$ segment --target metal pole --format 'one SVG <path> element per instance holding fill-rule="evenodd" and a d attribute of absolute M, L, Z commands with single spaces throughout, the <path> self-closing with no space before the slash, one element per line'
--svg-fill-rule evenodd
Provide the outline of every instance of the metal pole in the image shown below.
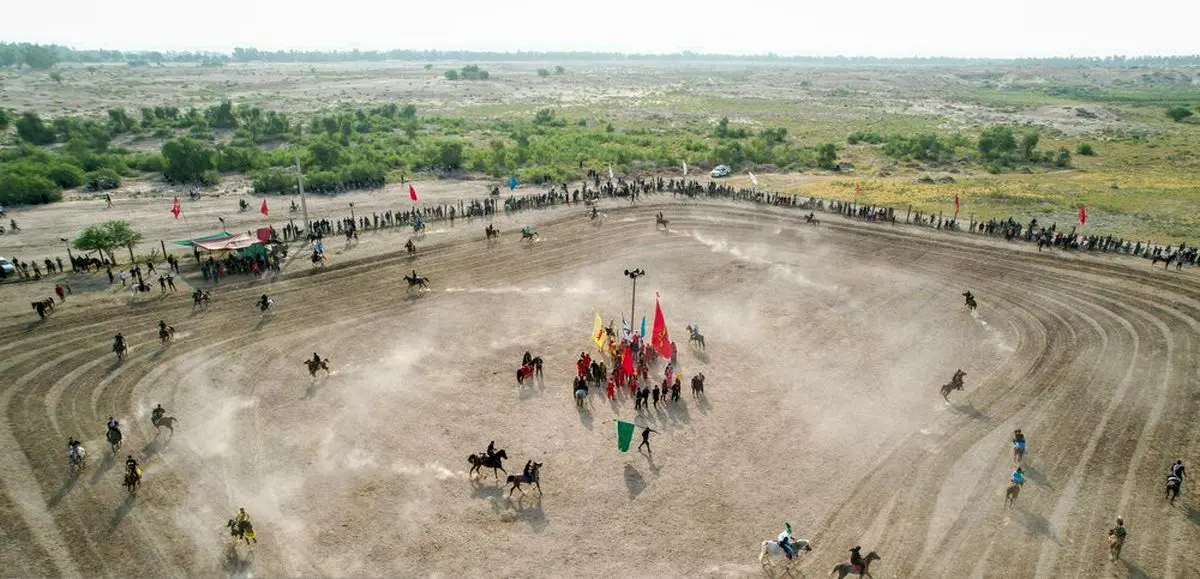
<path fill-rule="evenodd" d="M 60 241 L 63 241 L 65 245 L 71 265 L 71 270 L 72 272 L 76 271 L 75 264 L 71 250 L 70 244 L 68 239 L 64 238 L 60 238 Z"/>
<path fill-rule="evenodd" d="M 636 284 L 637 278 L 645 275 L 644 270 L 636 269 L 632 270 L 625 270 L 625 274 L 633 280 L 633 293 L 631 299 L 631 314 L 629 322 L 631 331 L 632 333 L 632 326 L 635 322 L 634 317 L 636 309 Z"/>
<path fill-rule="evenodd" d="M 163 259 L 166 260 L 167 256 L 167 254 L 163 240 L 160 240 L 160 246 L 162 247 L 163 255 Z"/>
<path fill-rule="evenodd" d="M 299 159 L 298 153 L 295 154 L 296 165 L 298 176 L 298 182 L 297 186 L 301 200 L 301 204 L 305 226 L 305 234 L 309 233 L 310 225 L 304 193 L 303 186 L 303 175 Z"/>

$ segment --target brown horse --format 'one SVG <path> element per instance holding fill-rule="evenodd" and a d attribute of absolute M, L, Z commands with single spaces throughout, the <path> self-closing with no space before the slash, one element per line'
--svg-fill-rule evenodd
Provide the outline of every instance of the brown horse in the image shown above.
<path fill-rule="evenodd" d="M 142 476 L 142 472 L 140 467 L 134 467 L 134 472 L 126 472 L 124 479 L 123 486 L 125 486 L 131 494 L 135 493 L 140 483 Z"/>
<path fill-rule="evenodd" d="M 834 567 L 830 575 L 838 574 L 838 579 L 842 579 L 851 574 L 857 573 L 860 578 L 864 576 L 873 578 L 868 569 L 871 562 L 875 560 L 879 560 L 882 558 L 875 552 L 871 550 L 863 559 L 862 567 L 857 569 L 850 563 L 843 563 Z"/>
<path fill-rule="evenodd" d="M 171 326 L 168 325 L 160 327 L 159 332 L 160 343 L 164 345 L 168 344 L 172 342 L 175 334 L 175 329 Z"/>
<path fill-rule="evenodd" d="M 540 486 L 540 469 L 543 463 L 534 462 L 531 466 L 529 476 L 521 475 L 510 475 L 506 477 L 506 485 L 512 485 L 508 496 L 510 497 L 513 491 L 520 489 L 521 484 L 531 484 L 536 487 L 540 496 L 542 493 Z"/>
<path fill-rule="evenodd" d="M 519 385 L 523 385 L 524 381 L 536 376 L 540 378 L 542 375 L 542 369 L 543 361 L 541 357 L 535 357 L 527 364 L 523 364 L 517 371 L 516 376 Z"/>
<path fill-rule="evenodd" d="M 490 223 L 485 229 L 486 240 L 491 240 L 494 238 L 498 239 L 500 234 L 500 229 L 496 228 Z"/>
<path fill-rule="evenodd" d="M 505 472 L 507 476 L 507 472 L 502 465 L 502 461 L 508 458 L 504 449 L 500 449 L 489 458 L 485 453 L 468 455 L 468 461 L 472 466 L 469 472 L 469 475 L 479 472 L 485 467 L 493 469 L 494 476 L 498 479 L 498 475 L 497 470 Z"/>
<path fill-rule="evenodd" d="M 660 225 L 663 230 L 669 230 L 669 221 L 664 216 L 662 212 L 656 213 L 656 230 Z"/>
<path fill-rule="evenodd" d="M 1022 486 L 1013 482 L 1006 490 L 1005 495 L 1005 506 L 1010 507 L 1014 505 L 1019 495 Z"/>
<path fill-rule="evenodd" d="M 329 376 L 331 373 L 328 363 L 328 359 L 322 359 L 319 361 L 315 361 L 311 359 L 308 359 L 303 362 L 307 367 L 311 377 L 315 378 L 315 376 L 318 370 L 325 370 Z"/>

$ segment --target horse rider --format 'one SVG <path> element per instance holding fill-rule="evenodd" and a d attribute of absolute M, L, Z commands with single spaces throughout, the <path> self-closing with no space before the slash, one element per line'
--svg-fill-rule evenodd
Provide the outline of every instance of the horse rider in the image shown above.
<path fill-rule="evenodd" d="M 109 421 L 108 419 L 107 426 L 108 430 L 119 430 L 119 422 L 114 417 L 110 416 Z"/>
<path fill-rule="evenodd" d="M 1018 467 L 1010 476 L 1010 481 L 1015 484 L 1022 487 L 1025 483 L 1025 478 L 1022 467 Z"/>
<path fill-rule="evenodd" d="M 321 359 L 318 354 L 314 352 L 312 357 L 311 362 L 314 366 L 319 366 L 320 362 L 321 364 Z"/>
<path fill-rule="evenodd" d="M 162 418 L 165 414 L 165 409 L 162 408 L 161 404 L 158 404 L 152 411 L 151 419 L 152 417 L 152 423 L 157 424 Z"/>
<path fill-rule="evenodd" d="M 532 362 L 532 357 L 530 351 L 525 351 L 522 360 L 522 366 L 529 366 Z"/>
<path fill-rule="evenodd" d="M 127 474 L 131 475 L 136 476 L 136 470 L 139 465 L 138 461 L 131 456 L 133 455 L 128 455 L 125 465 Z"/>
<path fill-rule="evenodd" d="M 596 219 L 598 216 L 598 211 L 597 206 L 593 205 L 591 213 L 591 219 Z"/>
<path fill-rule="evenodd" d="M 968 290 L 962 294 L 964 297 L 967 304 L 974 300 L 974 295 Z"/>
<path fill-rule="evenodd" d="M 951 381 L 953 384 L 957 384 L 961 385 L 966 374 L 959 368 L 954 374 Z"/>
<path fill-rule="evenodd" d="M 1171 466 L 1170 471 L 1169 478 L 1173 477 L 1179 479 L 1180 483 L 1180 487 L 1185 474 L 1185 468 L 1181 460 L 1178 460 Z"/>
<path fill-rule="evenodd" d="M 864 563 L 860 551 L 862 546 L 856 546 L 850 549 L 851 556 L 850 557 L 850 563 L 856 572 L 860 571 L 863 567 Z"/>
<path fill-rule="evenodd" d="M 249 517 L 243 506 L 242 508 L 239 508 L 239 512 L 235 515 L 234 520 L 239 526 L 243 523 L 249 522 Z"/>
<path fill-rule="evenodd" d="M 116 333 L 114 340 L 114 349 L 118 351 L 124 350 L 126 347 L 125 340 L 122 334 Z"/>
<path fill-rule="evenodd" d="M 260 297 L 257 304 L 261 311 L 266 311 L 269 306 L 270 301 L 268 296 L 264 292 Z"/>
<path fill-rule="evenodd" d="M 1015 429 L 1012 442 L 1015 449 L 1023 453 L 1025 451 L 1026 443 L 1025 437 L 1021 429 Z"/>
<path fill-rule="evenodd" d="M 495 455 L 495 451 L 494 440 L 489 442 L 489 444 L 485 452 L 485 460 L 489 460 L 489 461 L 493 459 Z"/>
<path fill-rule="evenodd" d="M 70 436 L 68 444 L 68 453 L 69 457 L 73 458 L 78 456 L 81 446 L 81 442 Z"/>
<path fill-rule="evenodd" d="M 168 327 L 164 320 L 160 320 L 158 324 L 159 330 L 161 332 L 166 332 Z"/>
<path fill-rule="evenodd" d="M 532 481 L 533 460 L 528 460 L 526 465 L 524 466 L 522 475 L 524 481 Z"/>
<path fill-rule="evenodd" d="M 411 253 L 416 251 L 416 249 L 415 245 L 412 240 L 413 239 L 409 239 L 406 243 L 405 246 L 406 250 Z"/>
<path fill-rule="evenodd" d="M 790 522 L 785 522 L 785 529 L 779 534 L 777 543 L 784 551 L 788 559 L 792 559 L 794 555 L 794 548 L 792 544 L 792 530 Z"/>
<path fill-rule="evenodd" d="M 414 268 L 412 271 L 412 279 L 415 281 L 419 279 L 419 278 Z"/>

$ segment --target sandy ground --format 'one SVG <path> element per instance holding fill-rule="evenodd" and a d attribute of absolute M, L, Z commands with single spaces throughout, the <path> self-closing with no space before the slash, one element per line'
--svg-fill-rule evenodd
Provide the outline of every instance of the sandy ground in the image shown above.
<path fill-rule="evenodd" d="M 857 543 L 883 556 L 871 569 L 876 577 L 1103 576 L 1195 577 L 1200 573 L 1200 512 L 1189 484 L 1173 507 L 1161 498 L 1162 474 L 1176 457 L 1193 467 L 1200 445 L 1195 388 L 1200 358 L 1200 291 L 1193 278 L 1089 259 L 1071 259 L 829 219 L 814 228 L 787 214 L 716 203 L 678 203 L 659 196 L 639 208 L 604 207 L 608 218 L 598 227 L 575 206 L 496 220 L 508 235 L 491 247 L 482 238 L 482 223 L 433 227 L 416 259 L 390 252 L 407 233 L 372 233 L 317 272 L 294 263 L 280 280 L 219 288 L 211 310 L 194 313 L 185 294 L 136 300 L 95 282 L 43 324 L 19 308 L 0 312 L 0 489 L 0 562 L 8 576 L 529 576 L 749 576 L 761 574 L 758 545 L 788 522 L 815 546 L 799 567 L 808 574 L 825 574 Z M 627 397 L 576 410 L 568 392 L 576 355 L 590 346 L 593 307 L 608 321 L 629 314 L 630 283 L 621 271 L 637 266 L 648 272 L 638 285 L 637 316 L 651 313 L 658 292 L 687 377 L 704 371 L 708 397 L 638 414 Z M 542 493 L 508 494 L 489 474 L 473 480 L 465 457 L 491 441 L 507 451 L 510 473 L 531 459 L 543 462 Z M 146 481 L 135 497 L 121 489 L 120 464 L 103 445 L 104 421 L 112 414 L 125 424 L 126 447 L 145 463 Z M 1013 427 L 1029 434 L 1028 484 L 1014 508 L 1002 505 Z M 616 450 L 614 417 L 655 427 L 654 456 Z M 21 239 L 33 251 L 53 245 L 55 211 L 81 211 L 72 202 L 31 214 Z M 234 547 L 223 525 L 239 506 L 251 513 L 260 539 L 252 553 Z M 547 360 L 544 385 L 521 389 L 511 375 L 525 349 Z M 162 220 L 162 235 L 175 226 L 162 202 L 130 201 L 111 211 Z M 1121 514 L 1131 533 L 1120 563 L 1107 563 L 1105 532 Z M 78 477 L 66 472 L 65 440 L 81 437 L 93 460 Z M 148 412 L 158 402 L 180 420 L 173 435 L 155 436 Z M 432 279 L 432 292 L 410 296 L 395 281 L 411 268 Z M 315 351 L 332 360 L 333 375 L 310 380 L 300 362 Z M 710 347 L 703 353 L 682 345 L 685 324 L 700 323 Z M 944 402 L 936 390 L 961 366 L 968 389 Z M 131 339 L 131 357 L 118 365 L 109 348 L 115 330 Z M 179 331 L 175 344 L 159 347 L 153 326 L 163 318 Z M 249 304 L 264 290 L 277 298 L 279 310 L 263 316 Z M 537 243 L 519 243 L 510 232 L 529 221 L 544 235 Z M 4 303 L 24 302 L 29 284 L 4 284 Z M 981 306 L 971 315 L 960 304 L 963 288 L 975 290 Z M 207 215 L 235 200 L 200 201 L 193 214 Z M 670 232 L 654 230 L 656 210 L 668 212 Z M 337 212 L 352 196 L 325 200 Z M 428 186 L 429 201 L 451 193 Z"/>

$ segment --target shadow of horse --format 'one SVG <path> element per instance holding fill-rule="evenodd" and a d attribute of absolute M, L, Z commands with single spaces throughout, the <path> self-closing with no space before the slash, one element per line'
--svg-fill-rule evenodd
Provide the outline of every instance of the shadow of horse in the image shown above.
<path fill-rule="evenodd" d="M 235 544 L 229 544 L 222 565 L 223 570 L 227 572 L 231 578 L 249 578 L 253 559 L 252 555 L 244 557 L 239 553 Z"/>
<path fill-rule="evenodd" d="M 255 331 L 260 331 L 266 327 L 275 317 L 265 315 L 260 317 L 256 324 L 254 328 Z"/>
<path fill-rule="evenodd" d="M 162 440 L 157 438 L 144 445 L 140 451 L 140 456 L 142 461 L 146 461 L 166 447 Z"/>
<path fill-rule="evenodd" d="M 1022 514 L 1021 521 L 1024 527 L 1031 533 L 1047 537 L 1056 544 L 1059 544 L 1058 539 L 1052 534 L 1050 522 L 1043 516 L 1037 513 L 1025 510 L 1025 509 L 1018 507 L 1018 511 Z"/>
<path fill-rule="evenodd" d="M 1053 486 L 1045 475 L 1035 467 L 1027 464 L 1027 460 L 1022 462 L 1022 468 L 1026 478 L 1040 487 L 1046 487 L 1047 489 L 1054 490 Z"/>
<path fill-rule="evenodd" d="M 528 523 L 533 531 L 540 534 L 549 526 L 542 505 L 542 498 L 540 495 L 530 498 L 525 495 L 521 495 L 516 499 L 514 511 L 511 520 L 514 521 L 519 520 Z M 523 506 L 527 500 L 532 501 L 532 505 L 528 507 Z M 509 504 L 512 505 L 514 501 L 509 498 Z"/>
<path fill-rule="evenodd" d="M 305 394 L 302 398 L 304 400 L 308 400 L 314 398 L 319 392 L 328 380 L 329 376 L 328 375 L 323 377 L 313 379 L 306 389 Z"/>
<path fill-rule="evenodd" d="M 48 508 L 53 509 L 72 491 L 78 482 L 80 475 L 80 471 L 74 471 L 69 474 L 67 478 L 60 487 L 50 499 L 47 504 Z"/>
<path fill-rule="evenodd" d="M 959 405 L 951 403 L 950 408 L 957 413 L 972 419 L 984 419 L 988 416 L 983 412 L 974 407 L 973 402 L 970 402 L 965 405 Z"/>
<path fill-rule="evenodd" d="M 106 452 L 104 458 L 97 467 L 90 480 L 90 484 L 97 484 L 100 480 L 116 463 L 116 453 Z"/>
<path fill-rule="evenodd" d="M 115 529 L 119 524 L 132 510 L 136 504 L 136 494 L 128 494 L 119 507 L 117 508 L 109 522 L 109 526 L 110 530 Z"/>
<path fill-rule="evenodd" d="M 504 488 L 500 486 L 483 484 L 481 478 L 471 478 L 473 494 L 475 498 L 492 501 L 497 501 L 504 497 Z"/>
<path fill-rule="evenodd" d="M 690 424 L 690 414 L 686 404 L 681 398 L 681 400 L 670 403 L 666 408 L 665 414 L 671 421 L 686 424 Z"/>
<path fill-rule="evenodd" d="M 594 420 L 589 406 L 584 406 L 580 407 L 577 407 L 580 423 L 589 431 L 593 430 L 593 426 Z"/>

